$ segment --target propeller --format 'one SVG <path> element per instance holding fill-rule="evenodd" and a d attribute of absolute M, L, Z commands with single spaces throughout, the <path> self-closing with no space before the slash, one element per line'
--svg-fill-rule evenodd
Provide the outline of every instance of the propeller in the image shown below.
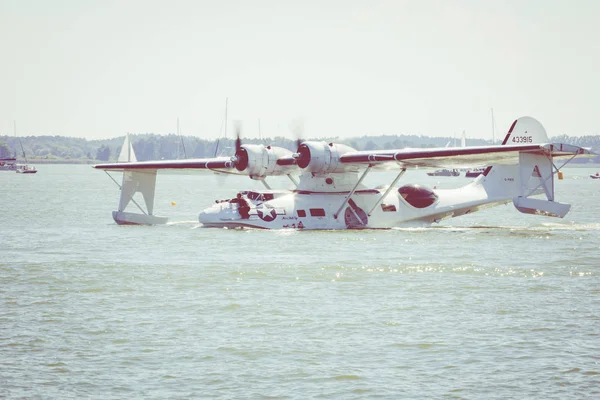
<path fill-rule="evenodd" d="M 235 124 L 235 134 L 236 132 L 235 146 L 236 154 L 241 148 L 241 123 L 240 121 L 236 121 Z"/>
<path fill-rule="evenodd" d="M 249 159 L 248 154 L 246 150 L 242 145 L 241 136 L 241 122 L 236 120 L 235 125 L 235 131 L 236 135 L 235 144 L 235 155 L 231 157 L 231 160 L 238 171 L 244 171 L 248 167 Z"/>
<path fill-rule="evenodd" d="M 293 119 L 289 124 L 289 128 L 293 135 L 296 139 L 296 150 L 298 150 L 303 141 L 302 139 L 304 132 L 305 123 L 304 118 L 300 118 Z"/>
<path fill-rule="evenodd" d="M 302 144 L 303 143 L 302 136 L 303 138 L 305 123 L 304 118 L 299 117 L 295 119 L 290 122 L 289 127 L 290 130 L 296 139 L 296 152 L 291 156 L 296 160 L 296 164 L 302 168 L 306 167 L 310 161 L 310 151 L 307 146 Z"/>

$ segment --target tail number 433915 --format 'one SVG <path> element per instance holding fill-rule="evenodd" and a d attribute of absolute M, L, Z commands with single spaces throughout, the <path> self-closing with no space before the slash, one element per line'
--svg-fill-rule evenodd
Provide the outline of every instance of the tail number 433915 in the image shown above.
<path fill-rule="evenodd" d="M 517 143 L 533 143 L 533 141 L 532 136 L 515 136 L 513 137 L 512 138 L 512 142 Z"/>

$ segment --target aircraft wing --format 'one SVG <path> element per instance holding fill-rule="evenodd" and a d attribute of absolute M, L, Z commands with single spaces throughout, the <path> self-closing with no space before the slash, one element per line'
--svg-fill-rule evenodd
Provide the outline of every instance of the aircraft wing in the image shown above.
<path fill-rule="evenodd" d="M 144 161 L 124 162 L 100 164 L 92 166 L 97 169 L 113 171 L 138 170 L 180 169 L 188 169 L 211 170 L 219 172 L 237 173 L 233 163 L 229 157 L 216 157 L 218 158 L 200 159 L 168 160 L 150 161 Z"/>
<path fill-rule="evenodd" d="M 503 164 L 518 164 L 520 152 L 546 154 L 553 157 L 585 155 L 592 156 L 598 155 L 589 149 L 566 144 L 532 144 L 530 145 L 504 145 L 482 146 L 451 148 L 433 148 L 360 151 L 346 153 L 340 157 L 340 162 L 349 165 L 368 165 L 384 167 L 392 167 L 394 163 L 404 167 L 423 167 L 448 168 L 481 167 L 488 165 Z"/>

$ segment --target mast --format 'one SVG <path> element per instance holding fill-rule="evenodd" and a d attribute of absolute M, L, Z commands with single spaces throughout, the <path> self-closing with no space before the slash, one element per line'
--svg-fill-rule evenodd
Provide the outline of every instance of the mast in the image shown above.
<path fill-rule="evenodd" d="M 16 120 L 13 120 L 13 126 L 15 138 L 16 138 L 20 141 L 19 142 L 22 152 L 24 160 L 25 158 L 25 162 L 26 164 L 28 163 L 22 142 L 20 138 L 18 137 L 17 136 L 16 124 Z"/>
<path fill-rule="evenodd" d="M 226 98 L 225 116 L 225 122 L 224 137 L 226 140 L 227 136 L 227 127 L 228 109 L 228 98 Z"/>
<path fill-rule="evenodd" d="M 184 155 L 184 158 L 187 159 L 187 156 L 184 142 L 183 137 L 180 132 L 179 116 L 178 118 L 177 116 L 177 134 L 180 138 L 180 140 Z M 177 154 L 178 159 L 179 158 L 179 154 Z"/>
<path fill-rule="evenodd" d="M 228 102 L 228 98 L 226 98 L 225 117 L 225 126 L 224 137 L 226 140 L 227 130 L 227 118 Z M 218 148 L 220 139 L 218 137 L 216 144 L 214 156 L 215 157 L 217 156 Z"/>
<path fill-rule="evenodd" d="M 492 144 L 495 144 L 495 126 L 494 117 L 493 108 L 491 108 L 491 113 L 492 131 Z"/>

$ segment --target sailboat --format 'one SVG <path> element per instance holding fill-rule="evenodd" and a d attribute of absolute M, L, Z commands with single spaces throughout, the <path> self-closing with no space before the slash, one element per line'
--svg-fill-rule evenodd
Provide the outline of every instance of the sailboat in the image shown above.
<path fill-rule="evenodd" d="M 486 168 L 482 167 L 478 168 L 473 168 L 466 171 L 465 176 L 465 177 L 470 178 L 475 178 L 483 174 L 484 174 Z M 495 143 L 495 121 L 494 117 L 493 108 L 491 109 L 492 131 L 492 145 L 496 144 Z"/>
<path fill-rule="evenodd" d="M 33 166 L 29 166 L 28 163 L 22 143 L 21 139 L 19 137 L 19 145 L 20 143 L 22 153 L 25 160 L 25 164 L 17 164 L 16 171 L 17 173 L 28 174 L 33 174 L 37 173 L 37 169 Z M 15 137 L 17 136 L 16 133 L 16 121 L 14 121 L 14 129 Z"/>

